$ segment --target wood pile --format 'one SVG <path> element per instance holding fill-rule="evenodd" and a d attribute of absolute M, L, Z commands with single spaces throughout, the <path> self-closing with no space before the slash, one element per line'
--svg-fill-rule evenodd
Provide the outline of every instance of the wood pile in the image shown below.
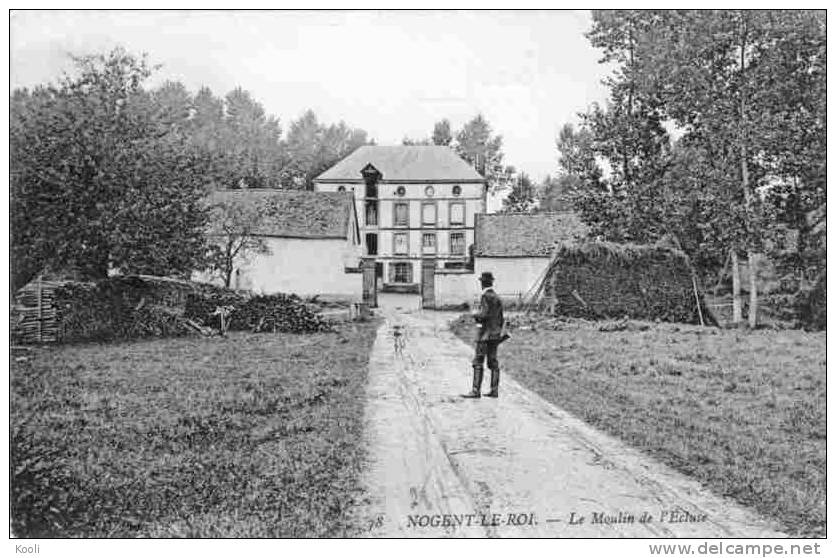
<path fill-rule="evenodd" d="M 69 281 L 48 281 L 39 277 L 26 285 L 16 293 L 13 304 L 10 328 L 12 338 L 15 343 L 29 344 L 40 343 L 55 343 L 61 338 L 60 324 L 56 303 L 56 291 Z"/>
<path fill-rule="evenodd" d="M 218 307 L 232 307 L 228 320 L 228 329 L 242 331 L 304 333 L 330 331 L 333 327 L 318 311 L 297 296 L 280 293 L 275 294 L 246 297 L 234 292 L 224 292 L 209 294 L 205 293 L 190 295 L 187 302 L 185 315 L 199 323 L 220 329 L 220 315 L 215 312 Z"/>
<path fill-rule="evenodd" d="M 150 337 L 168 337 L 190 335 L 215 335 L 222 329 L 218 308 L 228 308 L 226 323 L 229 329 L 242 331 L 307 333 L 332 330 L 331 324 L 314 305 L 309 305 L 297 296 L 284 294 L 255 296 L 207 284 L 165 278 L 137 275 L 112 277 L 95 283 L 72 281 L 46 281 L 39 278 L 19 290 L 15 297 L 10 323 L 13 343 L 20 344 L 89 342 Z"/>

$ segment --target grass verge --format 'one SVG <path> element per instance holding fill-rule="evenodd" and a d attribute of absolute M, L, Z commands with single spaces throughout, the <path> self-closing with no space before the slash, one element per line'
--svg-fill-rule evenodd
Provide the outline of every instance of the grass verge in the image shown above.
<path fill-rule="evenodd" d="M 760 330 L 749 332 L 666 324 L 645 323 L 646 331 L 598 331 L 599 324 L 579 320 L 562 322 L 558 330 L 517 330 L 500 349 L 500 363 L 524 386 L 596 427 L 622 440 L 703 483 L 716 494 L 727 496 L 781 522 L 792 536 L 823 537 L 826 531 L 826 333 Z M 461 319 L 453 324 L 454 331 L 469 344 L 474 339 L 472 320 Z"/>
<path fill-rule="evenodd" d="M 225 338 L 185 338 L 100 345 L 96 344 L 37 349 L 24 362 L 13 362 L 11 373 L 11 507 L 13 532 L 20 537 L 315 537 L 350 536 L 354 531 L 349 512 L 354 502 L 362 496 L 359 482 L 363 459 L 362 422 L 368 358 L 377 322 L 342 325 L 338 332 L 300 335 L 234 333 Z"/>

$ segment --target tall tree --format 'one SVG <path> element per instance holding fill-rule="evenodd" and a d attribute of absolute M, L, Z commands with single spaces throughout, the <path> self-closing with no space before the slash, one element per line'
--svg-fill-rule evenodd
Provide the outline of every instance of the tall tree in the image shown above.
<path fill-rule="evenodd" d="M 508 195 L 503 201 L 503 212 L 530 213 L 535 209 L 537 202 L 535 185 L 526 173 L 522 172 L 517 175 L 515 180 Z"/>
<path fill-rule="evenodd" d="M 568 174 L 562 174 L 557 177 L 547 175 L 538 188 L 536 196 L 539 201 L 538 209 L 541 211 L 554 212 L 565 212 L 574 210 L 571 197 L 572 193 L 579 188 L 579 177 Z"/>
<path fill-rule="evenodd" d="M 174 95 L 149 95 L 141 86 L 152 70 L 148 63 L 118 48 L 108 54 L 75 58 L 78 70 L 55 85 L 13 93 L 10 133 L 10 164 L 13 267 L 34 272 L 47 266 L 59 269 L 72 269 L 84 277 L 103 278 L 112 267 L 131 272 L 185 275 L 198 266 L 204 253 L 203 229 L 206 216 L 199 203 L 210 173 L 205 154 L 192 146 L 182 131 L 188 114 L 178 108 L 183 96 L 175 88 L 163 90 Z"/>
<path fill-rule="evenodd" d="M 280 145 L 281 128 L 277 119 L 267 115 L 262 105 L 255 100 L 250 93 L 239 87 L 228 93 L 225 100 L 224 136 L 228 163 L 235 169 L 234 182 L 229 186 L 264 187 L 278 185 L 278 178 L 275 174 L 275 163 L 282 160 Z"/>
<path fill-rule="evenodd" d="M 775 183 L 775 177 L 803 174 L 802 168 L 810 169 L 805 186 L 823 183 L 824 99 L 825 36 L 823 15 L 813 12 L 747 11 L 595 11 L 589 40 L 604 51 L 603 61 L 617 64 L 617 69 L 609 83 L 611 98 L 605 113 L 591 113 L 584 123 L 593 135 L 592 155 L 605 158 L 611 174 L 605 181 L 609 196 L 594 192 L 586 206 L 588 214 L 595 214 L 595 204 L 621 206 L 620 214 L 628 216 L 628 222 L 615 223 L 628 237 L 659 234 L 668 226 L 655 201 L 673 164 L 694 165 L 711 171 L 697 176 L 735 177 L 736 187 L 730 188 L 727 180 L 701 185 L 718 198 L 715 208 L 725 208 L 710 218 L 713 230 L 725 229 L 722 239 L 735 262 L 739 254 L 746 253 L 750 268 L 749 325 L 757 324 L 756 252 L 762 249 L 771 224 L 759 192 Z M 667 118 L 682 132 L 692 159 L 676 162 L 659 128 Z M 644 232 L 629 222 L 647 221 Z M 740 312 L 739 298 L 735 296 L 736 315 Z M 596 130 L 611 130 L 602 136 Z"/>
<path fill-rule="evenodd" d="M 723 148 L 729 154 L 727 173 L 738 178 L 739 193 L 727 201 L 742 205 L 742 219 L 730 249 L 746 253 L 749 267 L 749 326 L 757 325 L 756 253 L 763 250 L 769 226 L 759 192 L 772 181 L 771 176 L 806 173 L 822 176 L 824 145 L 824 114 L 822 102 L 825 84 L 826 35 L 823 15 L 815 12 L 793 11 L 689 11 L 660 13 L 660 30 L 653 38 L 653 48 L 649 49 L 644 74 L 658 89 L 666 111 L 690 136 Z"/>
<path fill-rule="evenodd" d="M 458 154 L 472 165 L 486 179 L 489 191 L 495 192 L 507 186 L 510 178 L 503 163 L 502 140 L 502 135 L 494 136 L 492 128 L 482 114 L 478 114 L 476 117 L 464 124 L 461 130 L 457 133 L 454 148 Z"/>
<path fill-rule="evenodd" d="M 308 110 L 298 119 L 291 122 L 285 143 L 287 152 L 288 163 L 285 170 L 284 181 L 286 187 L 313 189 L 313 178 L 361 146 L 372 143 L 365 130 L 350 127 L 344 122 L 327 126 L 319 122 L 315 112 Z"/>
<path fill-rule="evenodd" d="M 434 145 L 445 146 L 449 146 L 453 139 L 450 122 L 447 118 L 435 123 L 432 135 L 432 142 Z"/>

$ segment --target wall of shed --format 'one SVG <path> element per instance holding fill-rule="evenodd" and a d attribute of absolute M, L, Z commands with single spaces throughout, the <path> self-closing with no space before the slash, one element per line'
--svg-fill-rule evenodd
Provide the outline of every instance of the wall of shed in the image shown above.
<path fill-rule="evenodd" d="M 359 246 L 342 239 L 314 239 L 264 238 L 271 254 L 252 256 L 247 260 L 237 261 L 239 273 L 233 275 L 231 287 L 266 294 L 281 292 L 305 296 L 317 294 L 324 295 L 335 295 L 359 300 L 362 296 L 362 275 L 358 273 L 345 273 L 345 268 L 358 266 L 360 253 Z M 197 278 L 206 281 L 206 276 Z M 220 282 L 214 278 L 214 284 Z"/>
<path fill-rule="evenodd" d="M 521 298 L 529 291 L 538 279 L 542 277 L 550 261 L 550 257 L 476 257 L 474 263 L 475 276 L 479 277 L 483 272 L 491 272 L 496 280 L 494 289 L 503 299 L 512 300 Z"/>
<path fill-rule="evenodd" d="M 478 301 L 481 290 L 476 275 L 472 272 L 443 272 L 436 269 L 434 286 L 435 288 L 435 306 L 440 307 L 451 305 L 458 305 L 464 303 L 474 306 Z"/>

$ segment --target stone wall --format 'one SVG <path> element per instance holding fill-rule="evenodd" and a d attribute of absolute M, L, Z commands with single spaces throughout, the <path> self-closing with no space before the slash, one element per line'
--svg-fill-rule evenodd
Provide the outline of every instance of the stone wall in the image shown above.
<path fill-rule="evenodd" d="M 439 270 L 437 269 L 435 273 L 435 307 L 440 308 L 451 306 L 460 305 L 466 303 L 471 306 L 478 300 L 480 290 L 476 275 L 472 271 L 446 270 Z"/>

